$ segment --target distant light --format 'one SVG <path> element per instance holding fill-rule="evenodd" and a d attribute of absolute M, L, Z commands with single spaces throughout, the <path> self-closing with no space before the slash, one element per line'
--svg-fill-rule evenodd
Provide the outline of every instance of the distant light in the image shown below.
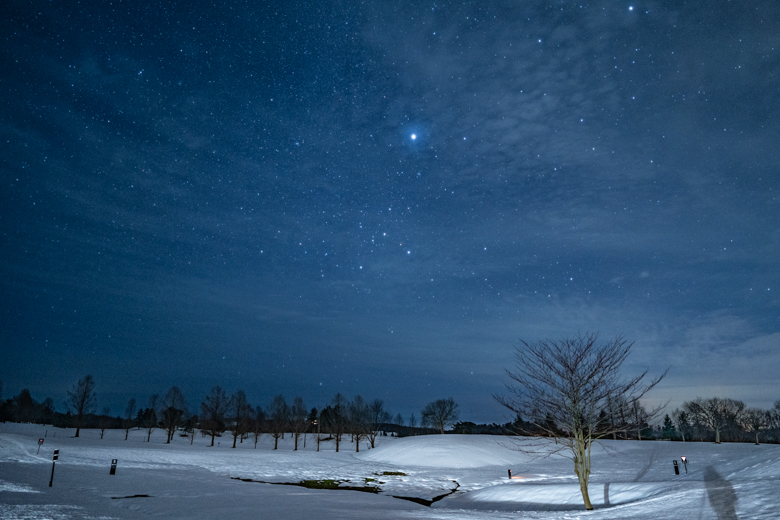
<path fill-rule="evenodd" d="M 634 7 L 633 6 L 629 6 L 629 11 L 633 11 Z"/>
<path fill-rule="evenodd" d="M 416 134 L 411 134 L 411 138 L 412 140 L 416 140 L 417 137 Z"/>

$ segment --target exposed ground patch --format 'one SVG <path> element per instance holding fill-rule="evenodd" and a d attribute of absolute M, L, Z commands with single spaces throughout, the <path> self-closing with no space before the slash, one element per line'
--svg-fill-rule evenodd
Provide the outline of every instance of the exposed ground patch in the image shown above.
<path fill-rule="evenodd" d="M 246 482 L 251 482 L 278 485 L 283 485 L 303 487 L 309 489 L 345 490 L 365 492 L 377 494 L 381 489 L 376 486 L 364 486 L 342 485 L 349 480 L 322 479 L 324 480 L 305 480 L 298 482 L 276 482 L 262 481 L 244 478 L 234 477 L 230 478 Z"/>
<path fill-rule="evenodd" d="M 247 478 L 231 477 L 234 480 L 239 480 L 243 482 L 250 482 L 277 485 L 282 485 L 303 487 L 309 489 L 345 490 L 365 492 L 377 494 L 382 490 L 377 486 L 364 486 L 342 485 L 349 480 L 326 479 L 318 480 L 305 480 L 298 482 L 279 482 L 261 481 Z M 447 493 L 428 499 L 417 497 L 412 497 L 391 495 L 393 498 L 410 501 L 427 507 L 456 492 L 459 487 L 459 483 L 453 480 L 455 487 Z M 383 475 L 406 475 L 400 472 L 384 472 Z M 367 483 L 374 479 L 366 479 Z"/>
<path fill-rule="evenodd" d="M 437 502 L 450 495 L 456 492 L 459 487 L 459 483 L 456 481 L 451 481 L 457 486 L 447 493 L 437 496 L 431 499 L 426 499 L 418 497 L 392 496 L 395 498 L 414 502 L 424 506 L 430 507 L 433 503 Z"/>

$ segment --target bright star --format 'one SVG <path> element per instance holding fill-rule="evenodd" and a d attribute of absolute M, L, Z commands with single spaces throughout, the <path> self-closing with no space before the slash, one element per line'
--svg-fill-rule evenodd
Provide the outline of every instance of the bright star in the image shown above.
<path fill-rule="evenodd" d="M 411 138 L 412 140 L 416 140 L 417 137 L 416 134 L 411 134 Z"/>
<path fill-rule="evenodd" d="M 629 6 L 629 11 L 633 11 L 634 7 L 633 6 Z"/>

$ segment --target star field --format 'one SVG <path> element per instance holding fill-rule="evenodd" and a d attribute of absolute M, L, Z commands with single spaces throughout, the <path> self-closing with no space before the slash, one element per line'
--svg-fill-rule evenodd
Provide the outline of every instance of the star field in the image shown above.
<path fill-rule="evenodd" d="M 655 1 L 635 4 L 550 2 L 327 2 L 80 4 L 11 2 L 2 18 L 0 142 L 0 347 L 4 360 L 0 372 L 8 396 L 25 387 L 61 402 L 70 383 L 90 372 L 111 409 L 177 384 L 194 403 L 214 384 L 246 391 L 251 401 L 263 404 L 278 392 L 325 404 L 335 392 L 384 398 L 389 408 L 407 415 L 435 398 L 454 396 L 466 421 L 502 421 L 504 412 L 489 397 L 501 389 L 514 342 L 595 330 L 636 341 L 631 368 L 672 371 L 653 397 L 675 403 L 701 395 L 740 398 L 755 407 L 777 400 L 780 345 L 777 257 L 780 252 L 780 147 L 779 7 L 768 1 L 697 6 Z"/>

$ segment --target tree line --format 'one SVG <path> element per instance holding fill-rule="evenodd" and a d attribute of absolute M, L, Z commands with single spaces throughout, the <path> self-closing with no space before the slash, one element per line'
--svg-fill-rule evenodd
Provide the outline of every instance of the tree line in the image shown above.
<path fill-rule="evenodd" d="M 274 449 L 278 449 L 278 441 L 289 433 L 293 439 L 293 449 L 298 450 L 300 439 L 307 434 L 316 434 L 317 450 L 322 441 L 335 441 L 336 452 L 340 450 L 344 436 L 348 436 L 358 452 L 362 441 L 373 448 L 379 432 L 390 432 L 397 435 L 410 435 L 435 431 L 442 433 L 459 419 L 458 406 L 452 398 L 440 399 L 427 404 L 420 413 L 421 419 L 419 426 L 413 413 L 406 422 L 400 413 L 394 416 L 386 409 L 383 399 L 366 400 L 360 394 L 350 399 L 339 392 L 322 408 L 307 408 L 302 397 L 297 396 L 289 403 L 284 395 L 276 395 L 266 407 L 251 404 L 242 389 L 229 395 L 221 386 L 214 386 L 195 409 L 190 407 L 181 389 L 173 385 L 164 395 L 152 394 L 144 406 L 138 406 L 136 399 L 130 399 L 121 415 L 112 416 L 108 408 L 103 408 L 99 414 L 95 414 L 97 399 L 95 379 L 88 374 L 74 384 L 68 394 L 66 414 L 56 412 L 53 401 L 49 398 L 40 403 L 33 399 L 28 389 L 22 390 L 18 396 L 0 402 L 0 420 L 52 424 L 56 426 L 76 428 L 75 437 L 79 437 L 82 428 L 98 428 L 102 439 L 106 429 L 122 429 L 127 440 L 132 429 L 144 430 L 148 442 L 156 429 L 166 432 L 166 443 L 170 443 L 177 433 L 193 442 L 197 431 L 210 439 L 210 446 L 214 445 L 215 439 L 227 435 L 234 447 L 248 439 L 254 439 L 255 448 L 261 435 L 268 434 L 274 439 Z"/>

